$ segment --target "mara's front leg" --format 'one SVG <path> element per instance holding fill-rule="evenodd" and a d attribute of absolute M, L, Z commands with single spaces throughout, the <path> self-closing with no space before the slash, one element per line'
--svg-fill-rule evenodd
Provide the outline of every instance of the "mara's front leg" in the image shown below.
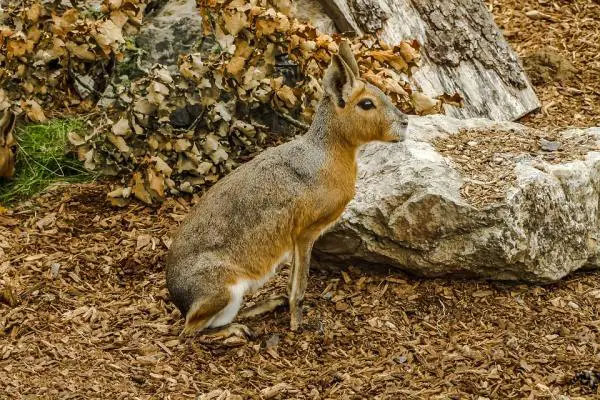
<path fill-rule="evenodd" d="M 302 322 L 302 302 L 304 298 L 308 277 L 310 265 L 311 254 L 314 241 L 313 237 L 299 237 L 294 246 L 294 253 L 292 267 L 288 285 L 289 303 L 291 318 L 290 329 L 295 332 L 300 326 Z"/>

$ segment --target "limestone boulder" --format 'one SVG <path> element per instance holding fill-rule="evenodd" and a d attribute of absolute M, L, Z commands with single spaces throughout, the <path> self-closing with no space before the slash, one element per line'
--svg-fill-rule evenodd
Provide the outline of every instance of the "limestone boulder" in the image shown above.
<path fill-rule="evenodd" d="M 558 134 L 558 144 L 548 149 L 556 152 L 557 161 L 546 161 L 550 156 L 538 157 L 530 150 L 514 155 L 506 171 L 512 175 L 490 183 L 474 181 L 467 167 L 458 168 L 462 159 L 445 156 L 433 143 L 476 128 L 478 135 L 485 135 L 486 130 L 524 137 L 532 133 L 529 129 L 515 123 L 500 123 L 482 119 L 458 120 L 444 115 L 412 118 L 407 142 L 397 144 L 371 144 L 365 147 L 360 156 L 356 197 L 347 208 L 338 224 L 322 237 L 315 245 L 315 257 L 321 261 L 361 264 L 381 264 L 426 277 L 461 276 L 500 280 L 517 280 L 542 283 L 555 281 L 580 268 L 597 268 L 600 264 L 599 232 L 600 176 L 600 152 L 594 151 L 600 142 L 600 128 L 572 129 Z M 494 201 L 475 205 L 465 194 L 465 183 L 500 185 L 500 194 Z M 566 157 L 560 149 L 560 141 L 569 143 L 578 156 Z M 583 152 L 578 143 L 586 143 Z M 495 160 L 495 155 L 485 155 L 490 159 Z M 488 150 L 481 148 L 483 156 Z"/>

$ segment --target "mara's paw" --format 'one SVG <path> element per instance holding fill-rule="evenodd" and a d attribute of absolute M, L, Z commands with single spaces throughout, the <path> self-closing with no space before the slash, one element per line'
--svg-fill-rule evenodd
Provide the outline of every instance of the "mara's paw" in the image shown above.
<path fill-rule="evenodd" d="M 302 311 L 301 307 L 292 307 L 290 311 L 291 320 L 290 321 L 290 330 L 294 332 L 299 330 L 302 325 Z"/>
<path fill-rule="evenodd" d="M 205 339 L 212 342 L 222 340 L 227 343 L 230 344 L 244 343 L 248 340 L 254 339 L 256 337 L 252 330 L 245 325 L 236 323 L 232 323 L 224 327 L 208 331 L 203 335 L 203 339 Z"/>

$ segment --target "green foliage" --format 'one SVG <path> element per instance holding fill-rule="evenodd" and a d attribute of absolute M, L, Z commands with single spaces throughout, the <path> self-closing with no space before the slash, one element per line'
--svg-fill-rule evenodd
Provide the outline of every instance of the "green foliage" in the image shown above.
<path fill-rule="evenodd" d="M 82 132 L 86 127 L 81 120 L 74 119 L 52 120 L 48 124 L 22 126 L 17 128 L 16 132 L 17 144 L 16 172 L 13 178 L 4 180 L 0 179 L 0 203 L 6 205 L 18 200 L 26 198 L 40 192 L 50 184 L 58 181 L 79 182 L 93 179 L 94 175 L 84 169 L 82 164 L 73 154 L 68 154 L 69 142 L 67 136 L 68 132 Z"/>

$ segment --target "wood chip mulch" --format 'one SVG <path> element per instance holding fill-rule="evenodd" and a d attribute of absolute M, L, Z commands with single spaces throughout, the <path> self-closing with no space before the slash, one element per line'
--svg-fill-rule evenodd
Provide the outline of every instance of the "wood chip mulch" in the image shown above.
<path fill-rule="evenodd" d="M 544 132 L 532 129 L 522 131 L 508 130 L 485 130 L 475 129 L 461 131 L 455 135 L 435 139 L 432 144 L 441 154 L 450 159 L 453 166 L 459 170 L 464 180 L 461 190 L 461 194 L 468 202 L 477 207 L 484 207 L 502 202 L 508 189 L 514 185 L 516 179 L 515 166 L 520 161 L 529 160 L 533 162 L 538 161 L 543 161 L 551 163 L 563 163 L 571 161 L 584 159 L 588 152 L 600 150 L 595 137 L 588 135 L 576 135 L 570 138 L 559 137 L 557 132 Z"/>
<path fill-rule="evenodd" d="M 489 4 L 497 24 L 520 57 L 542 103 L 542 109 L 540 113 L 524 117 L 521 122 L 533 127 L 556 127 L 575 126 L 579 127 L 600 126 L 600 2 L 596 0 L 555 1 L 551 0 L 490 0 Z"/>
<path fill-rule="evenodd" d="M 168 200 L 159 210 L 132 204 L 118 210 L 105 206 L 106 186 L 96 184 L 59 187 L 12 211 L 0 210 L 0 398 L 45 399 L 246 399 L 532 399 L 567 400 L 600 398 L 600 272 L 579 273 L 548 287 L 479 282 L 414 279 L 395 272 L 385 273 L 349 268 L 334 271 L 313 269 L 309 283 L 303 332 L 290 333 L 285 310 L 248 322 L 258 337 L 250 341 L 207 342 L 200 337 L 182 340 L 178 335 L 183 325 L 179 314 L 169 302 L 164 280 L 164 255 L 169 242 L 169 232 L 187 212 L 190 204 Z M 523 120 L 532 127 L 587 126 L 600 125 L 600 3 L 596 0 L 555 1 L 537 0 L 494 0 L 489 2 L 497 21 L 521 56 L 544 106 L 541 114 Z M 539 154 L 533 142 L 514 137 L 511 145 L 502 142 L 502 150 L 486 142 L 489 154 L 510 151 Z M 249 302 L 286 290 L 286 268 Z M 466 149 L 450 157 L 479 157 L 465 132 Z M 497 178 L 492 172 L 475 179 L 485 182 Z"/>
<path fill-rule="evenodd" d="M 258 337 L 248 342 L 232 341 L 209 342 L 201 338 L 179 339 L 183 320 L 170 302 L 165 287 L 163 263 L 169 232 L 187 211 L 189 203 L 169 201 L 159 209 L 131 205 L 116 211 L 105 205 L 106 186 L 96 184 L 58 187 L 10 212 L 0 215 L 0 382 L 0 398 L 105 399 L 195 398 L 208 399 L 360 399 L 597 399 L 597 369 L 600 364 L 600 271 L 578 274 L 551 286 L 532 286 L 466 281 L 420 280 L 394 272 L 386 273 L 348 268 L 334 271 L 313 269 L 305 306 L 305 325 L 300 333 L 290 333 L 285 309 L 248 322 Z M 285 291 L 286 268 L 255 297 L 248 302 Z"/>

